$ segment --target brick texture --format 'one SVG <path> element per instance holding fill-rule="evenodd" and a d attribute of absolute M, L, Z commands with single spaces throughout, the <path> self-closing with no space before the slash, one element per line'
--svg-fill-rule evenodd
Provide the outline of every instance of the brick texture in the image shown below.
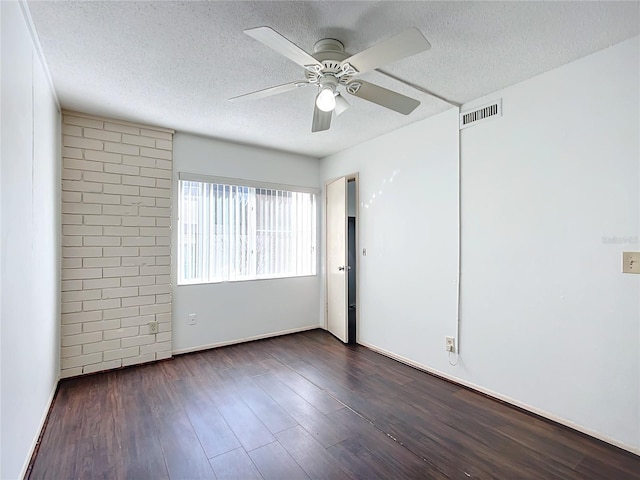
<path fill-rule="evenodd" d="M 172 178 L 172 131 L 71 112 L 64 110 L 62 131 L 63 159 L 62 188 L 62 300 L 61 377 L 68 377 L 122 367 L 171 357 L 170 206 Z M 150 333 L 149 322 L 158 322 L 158 334 Z"/>

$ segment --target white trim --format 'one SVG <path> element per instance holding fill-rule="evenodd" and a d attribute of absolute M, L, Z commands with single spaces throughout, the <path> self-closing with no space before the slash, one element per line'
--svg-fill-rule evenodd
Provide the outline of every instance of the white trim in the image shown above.
<path fill-rule="evenodd" d="M 220 184 L 243 187 L 248 187 L 270 189 L 304 193 L 309 193 L 319 195 L 320 189 L 312 187 L 288 185 L 238 178 L 212 176 L 203 174 L 186 172 L 178 172 L 178 180 L 202 182 L 205 183 Z"/>
<path fill-rule="evenodd" d="M 598 432 L 579 425 L 569 420 L 562 418 L 533 406 L 510 397 L 461 379 L 419 363 L 376 346 L 359 340 L 359 344 L 383 355 L 415 368 L 443 378 L 451 382 L 468 388 L 535 414 L 542 417 L 617 447 L 640 456 L 640 447 L 635 447 Z"/>
<path fill-rule="evenodd" d="M 461 286 L 462 264 L 462 136 L 461 129 L 458 129 L 457 134 L 457 225 L 457 254 L 456 287 L 456 323 L 455 328 L 454 351 L 456 358 L 456 366 L 460 352 L 460 335 L 461 313 Z M 458 116 L 462 115 L 460 105 L 458 108 Z"/>
<path fill-rule="evenodd" d="M 310 277 L 317 277 L 318 273 L 313 274 L 306 274 L 294 275 L 278 276 L 274 275 L 270 276 L 264 276 L 247 278 L 233 279 L 221 280 L 207 281 L 205 282 L 201 281 L 193 282 L 177 283 L 173 286 L 177 288 L 184 287 L 188 287 L 196 285 L 206 285 L 228 283 L 253 282 L 258 281 L 278 280 L 285 279 L 301 278 Z"/>
<path fill-rule="evenodd" d="M 360 300 L 361 283 L 360 236 L 360 194 L 359 171 L 336 177 L 325 181 L 323 188 L 324 199 L 323 200 L 322 222 L 324 238 L 323 250 L 322 273 L 324 277 L 324 296 L 322 300 L 323 304 L 323 321 L 320 327 L 329 332 L 328 325 L 328 275 L 327 260 L 328 262 L 327 247 L 328 243 L 327 236 L 327 186 L 339 179 L 345 178 L 345 188 L 350 180 L 355 181 L 356 197 L 355 201 L 356 213 L 355 217 L 356 221 L 356 250 L 355 254 L 356 262 L 356 337 L 355 342 L 358 343 L 360 332 Z M 348 339 L 348 315 L 349 309 L 347 304 L 347 341 Z M 345 218 L 348 230 L 348 211 Z M 348 209 L 348 192 L 345 192 L 347 196 L 347 211 Z"/>
<path fill-rule="evenodd" d="M 176 355 L 195 352 L 215 348 L 249 342 L 262 339 L 280 336 L 311 330 L 320 328 L 318 324 L 314 325 L 279 331 L 233 340 L 208 344 L 184 349 L 172 350 L 173 355 Z"/>
<path fill-rule="evenodd" d="M 361 272 L 362 268 L 361 261 L 360 230 L 360 195 L 359 172 L 356 172 L 353 177 L 355 181 L 355 207 L 356 211 L 355 222 L 355 239 L 356 283 L 356 317 L 355 321 L 356 325 L 356 338 L 352 340 L 357 343 L 360 333 L 360 314 L 361 308 L 358 308 L 361 304 L 360 300 L 361 296 Z M 348 309 L 347 311 L 347 322 L 348 320 Z M 347 332 L 348 330 L 348 323 L 347 325 Z"/>
<path fill-rule="evenodd" d="M 30 447 L 19 478 L 25 478 L 28 469 L 39 440 L 43 430 L 54 400 L 61 377 L 58 375 L 55 381 L 44 411 L 43 415 L 40 421 L 39 427 Z"/>
<path fill-rule="evenodd" d="M 58 110 L 60 113 L 61 107 L 59 100 L 48 65 L 46 61 L 38 35 L 30 13 L 26 0 L 19 0 L 19 5 L 26 23 L 31 38 L 39 60 L 42 67 Z"/>

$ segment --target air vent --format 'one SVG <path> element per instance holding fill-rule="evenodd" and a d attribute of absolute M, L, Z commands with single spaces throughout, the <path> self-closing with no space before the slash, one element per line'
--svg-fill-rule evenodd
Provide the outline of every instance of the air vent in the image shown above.
<path fill-rule="evenodd" d="M 499 100 L 477 108 L 471 111 L 460 113 L 460 129 L 466 128 L 477 124 L 493 117 L 498 117 L 502 116 L 501 98 Z"/>

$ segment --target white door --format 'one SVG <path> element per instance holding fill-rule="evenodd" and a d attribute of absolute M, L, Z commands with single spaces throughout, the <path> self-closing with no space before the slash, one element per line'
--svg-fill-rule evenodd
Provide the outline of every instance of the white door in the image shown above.
<path fill-rule="evenodd" d="M 330 332 L 343 342 L 347 343 L 348 299 L 347 227 L 347 185 L 346 178 L 342 177 L 327 185 L 326 192 L 326 242 L 327 314 L 327 327 Z"/>

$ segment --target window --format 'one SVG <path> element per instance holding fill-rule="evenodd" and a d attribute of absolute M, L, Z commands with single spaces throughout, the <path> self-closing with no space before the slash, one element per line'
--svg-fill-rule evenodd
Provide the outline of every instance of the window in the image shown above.
<path fill-rule="evenodd" d="M 312 275 L 316 275 L 316 194 L 310 191 L 295 191 L 295 187 L 284 187 L 254 184 L 248 181 L 225 179 L 203 179 L 187 174 L 180 174 L 179 188 L 178 251 L 178 284 L 190 284 Z"/>

